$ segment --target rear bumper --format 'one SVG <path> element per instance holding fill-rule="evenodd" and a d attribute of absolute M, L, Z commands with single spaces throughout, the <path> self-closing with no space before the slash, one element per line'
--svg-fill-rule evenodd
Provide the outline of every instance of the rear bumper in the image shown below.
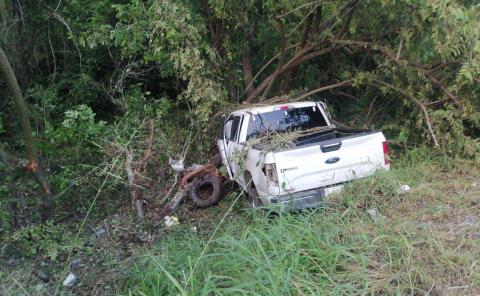
<path fill-rule="evenodd" d="M 272 205 L 277 206 L 277 205 L 281 208 L 287 210 L 298 210 L 302 209 L 311 208 L 321 207 L 325 205 L 325 192 L 323 188 L 316 188 L 318 189 L 313 189 L 289 194 L 281 196 L 271 198 L 270 201 Z"/>
<path fill-rule="evenodd" d="M 269 198 L 270 204 L 275 207 L 277 206 L 285 210 L 297 210 L 309 208 L 323 207 L 326 203 L 325 198 L 328 194 L 339 191 L 343 188 L 343 184 L 339 184 L 333 187 L 323 188 L 325 187 L 290 193 L 285 195 L 275 196 Z"/>

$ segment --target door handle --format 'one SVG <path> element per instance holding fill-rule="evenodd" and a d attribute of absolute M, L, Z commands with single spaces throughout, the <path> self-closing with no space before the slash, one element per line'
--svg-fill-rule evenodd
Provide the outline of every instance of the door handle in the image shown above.
<path fill-rule="evenodd" d="M 328 152 L 339 150 L 342 145 L 342 142 L 338 142 L 336 143 L 321 145 L 321 151 L 325 153 Z"/>

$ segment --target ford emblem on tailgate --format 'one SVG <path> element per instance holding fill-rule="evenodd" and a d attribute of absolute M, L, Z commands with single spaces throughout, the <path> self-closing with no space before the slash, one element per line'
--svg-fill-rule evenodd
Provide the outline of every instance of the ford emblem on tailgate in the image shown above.
<path fill-rule="evenodd" d="M 337 162 L 341 159 L 338 157 L 334 157 L 327 159 L 325 162 L 325 163 L 330 164 L 332 164 Z"/>

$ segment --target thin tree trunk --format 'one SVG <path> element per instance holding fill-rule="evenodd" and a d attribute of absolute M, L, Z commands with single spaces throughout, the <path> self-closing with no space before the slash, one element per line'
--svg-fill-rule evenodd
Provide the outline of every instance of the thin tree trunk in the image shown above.
<path fill-rule="evenodd" d="M 274 73 L 273 73 L 266 78 L 252 91 L 250 95 L 246 96 L 245 102 L 252 103 L 263 91 L 264 93 L 261 99 L 265 98 L 268 93 L 269 89 L 274 81 L 287 70 L 294 68 L 306 61 L 331 52 L 337 50 L 337 48 L 325 48 L 308 54 L 311 50 L 315 49 L 318 45 L 311 44 L 298 51 L 295 56 L 285 63 L 282 62 L 283 66 L 279 68 L 278 65 Z M 322 12 L 321 5 L 317 9 L 317 17 L 313 23 L 314 27 L 312 31 L 314 35 L 318 35 L 324 32 L 325 30 L 333 28 L 339 17 L 339 16 L 333 16 L 321 24 L 320 23 L 320 19 Z M 354 9 L 360 0 L 350 0 L 341 7 L 340 10 L 340 18 Z M 280 59 L 284 59 L 284 54 L 282 54 L 282 47 L 279 55 Z"/>
<path fill-rule="evenodd" d="M 278 72 L 276 71 L 263 80 L 246 99 L 245 102 L 252 103 L 257 96 L 269 85 L 271 80 L 273 79 L 275 75 L 279 75 L 288 70 L 299 65 L 304 62 L 320 56 L 328 54 L 337 50 L 340 47 L 334 48 L 324 48 L 317 51 L 306 54 L 304 54 L 312 49 L 311 47 L 307 47 L 295 55 L 292 59 L 284 64 Z"/>
<path fill-rule="evenodd" d="M 275 71 L 266 88 L 260 100 L 261 101 L 267 97 L 275 81 L 281 72 L 282 66 L 284 65 L 285 55 L 286 41 L 285 34 L 285 30 L 283 22 L 281 19 L 276 19 L 277 22 L 279 27 L 280 37 L 280 55 L 276 70 Z"/>
<path fill-rule="evenodd" d="M 253 77 L 252 66 L 251 62 L 250 53 L 248 47 L 248 45 L 246 45 L 242 53 L 242 62 L 244 77 L 245 89 L 245 93 L 248 97 L 253 91 L 254 86 L 252 81 Z"/>
<path fill-rule="evenodd" d="M 309 38 L 312 25 L 312 21 L 314 17 L 314 13 L 310 13 L 307 17 L 307 18 L 305 22 L 304 29 L 302 34 L 302 38 L 300 44 L 300 50 L 304 49 L 307 43 L 308 39 Z M 288 71 L 288 72 L 286 76 L 283 88 L 283 91 L 285 94 L 288 90 L 290 86 L 292 79 L 297 68 L 298 67 L 295 67 Z"/>
<path fill-rule="evenodd" d="M 9 88 L 10 88 L 21 125 L 22 134 L 25 142 L 27 153 L 28 164 L 26 165 L 26 169 L 34 175 L 44 194 L 39 196 L 38 204 L 41 216 L 43 221 L 47 220 L 51 213 L 52 207 L 52 194 L 47 180 L 38 162 L 37 151 L 31 128 L 27 110 L 21 91 L 14 73 L 6 56 L 2 48 L 0 48 L 0 72 L 6 81 Z"/>

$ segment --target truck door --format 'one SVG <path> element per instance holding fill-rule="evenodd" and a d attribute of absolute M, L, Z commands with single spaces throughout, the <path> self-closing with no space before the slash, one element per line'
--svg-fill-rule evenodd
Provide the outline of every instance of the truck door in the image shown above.
<path fill-rule="evenodd" d="M 231 179 L 236 179 L 238 176 L 237 175 L 240 171 L 241 164 L 239 162 L 238 151 L 244 147 L 238 143 L 240 130 L 243 116 L 239 115 L 233 115 L 227 119 L 224 128 L 224 141 L 226 156 L 226 164 Z"/>

